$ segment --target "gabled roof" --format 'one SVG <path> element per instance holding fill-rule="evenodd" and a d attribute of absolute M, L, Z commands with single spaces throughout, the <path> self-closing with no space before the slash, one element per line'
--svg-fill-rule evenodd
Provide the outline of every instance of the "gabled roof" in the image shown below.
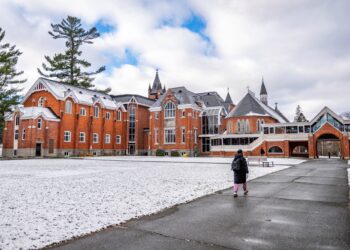
<path fill-rule="evenodd" d="M 38 117 L 42 117 L 46 120 L 55 121 L 60 121 L 60 120 L 51 110 L 51 109 L 43 107 L 38 107 L 35 106 L 31 107 L 18 107 L 12 112 L 7 115 L 6 120 L 12 120 L 13 118 L 13 113 L 17 111 L 21 113 L 20 118 L 21 120 L 32 119 L 37 119 Z"/>
<path fill-rule="evenodd" d="M 283 116 L 282 116 L 272 108 L 266 105 L 256 98 L 254 93 L 250 91 L 248 91 L 248 92 L 232 111 L 228 114 L 227 118 L 231 117 L 250 116 L 258 115 L 265 116 L 269 116 L 275 119 L 279 122 L 283 123 L 289 121 Z"/>
<path fill-rule="evenodd" d="M 327 113 L 329 113 L 330 114 L 340 122 L 344 124 L 349 124 L 350 122 L 349 120 L 347 120 L 343 119 L 343 117 L 337 114 L 332 110 L 326 106 L 309 122 L 312 124 L 318 121 L 319 118 L 323 115 Z"/>
<path fill-rule="evenodd" d="M 175 88 L 171 88 L 167 90 L 170 91 L 171 91 L 177 100 L 179 105 L 188 104 L 196 104 L 197 101 L 199 101 L 199 99 L 198 95 L 188 90 L 184 87 L 177 87 Z M 160 97 L 152 106 L 152 108 L 156 107 L 160 107 L 167 93 L 162 94 Z"/>
<path fill-rule="evenodd" d="M 233 102 L 229 92 L 228 91 L 225 101 L 226 102 L 224 103 L 233 104 Z"/>
<path fill-rule="evenodd" d="M 113 95 L 111 96 L 115 102 L 125 103 L 129 103 L 133 97 L 134 99 L 135 97 L 136 102 L 141 105 L 145 106 L 150 107 L 154 104 L 155 100 L 147 98 L 143 96 L 139 95 L 128 94 L 124 94 L 122 95 Z"/>
<path fill-rule="evenodd" d="M 85 88 L 77 87 L 61 83 L 62 82 L 55 81 L 40 77 L 33 85 L 22 100 L 23 104 L 31 94 L 36 91 L 40 91 L 44 90 L 48 91 L 55 96 L 58 100 L 64 100 L 69 97 L 73 98 L 75 102 L 87 105 L 92 105 L 97 102 L 101 103 L 105 108 L 109 109 L 113 109 L 117 108 L 118 104 L 113 99 L 110 95 L 98 91 L 90 90 Z"/>

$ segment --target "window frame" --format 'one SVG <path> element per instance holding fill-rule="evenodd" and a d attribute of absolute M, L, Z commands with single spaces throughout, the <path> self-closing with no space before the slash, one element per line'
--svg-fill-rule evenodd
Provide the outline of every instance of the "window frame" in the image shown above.
<path fill-rule="evenodd" d="M 164 144 L 176 144 L 176 129 L 174 128 L 165 128 L 164 131 Z M 174 133 L 169 133 L 171 131 Z M 169 140 L 170 139 L 172 140 Z"/>
<path fill-rule="evenodd" d="M 99 134 L 97 133 L 93 133 L 93 144 L 98 144 L 99 142 Z"/>
<path fill-rule="evenodd" d="M 99 106 L 95 105 L 94 107 L 94 111 L 93 114 L 94 118 L 99 118 L 100 109 Z"/>
<path fill-rule="evenodd" d="M 83 107 L 81 107 L 79 113 L 81 116 L 86 116 L 86 109 Z"/>
<path fill-rule="evenodd" d="M 121 144 L 121 136 L 120 135 L 116 135 L 116 144 L 119 145 Z"/>
<path fill-rule="evenodd" d="M 38 118 L 37 123 L 37 127 L 38 129 L 42 129 L 42 118 Z"/>
<path fill-rule="evenodd" d="M 65 105 L 65 114 L 72 114 L 72 106 L 73 108 L 72 101 L 70 100 L 66 100 Z M 68 108 L 69 107 L 69 110 L 67 110 Z M 67 105 L 69 104 L 70 106 Z"/>
<path fill-rule="evenodd" d="M 64 142 L 71 142 L 71 131 L 64 131 Z"/>
<path fill-rule="evenodd" d="M 164 119 L 175 119 L 176 117 L 176 106 L 174 102 L 170 101 L 168 101 L 164 107 Z"/>
<path fill-rule="evenodd" d="M 86 136 L 85 132 L 80 132 L 79 135 L 79 142 L 81 143 L 85 143 L 86 141 Z M 84 138 L 83 139 L 83 140 L 80 139 Z"/>
<path fill-rule="evenodd" d="M 111 142 L 111 138 L 110 134 L 105 134 L 105 144 L 110 144 Z"/>

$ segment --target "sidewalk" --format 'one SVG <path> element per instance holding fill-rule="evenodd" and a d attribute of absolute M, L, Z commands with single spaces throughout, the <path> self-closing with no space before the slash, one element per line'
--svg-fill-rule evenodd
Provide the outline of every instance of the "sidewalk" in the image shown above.
<path fill-rule="evenodd" d="M 350 249 L 350 224 L 349 191 L 347 172 L 348 165 L 344 162 L 339 160 L 315 160 L 253 180 L 249 184 L 249 197 L 240 196 L 234 199 L 231 190 L 226 190 L 218 194 L 211 195 L 186 204 L 175 207 L 157 215 L 144 217 L 138 220 L 134 220 L 117 228 L 111 228 L 68 243 L 57 248 L 60 249 Z"/>

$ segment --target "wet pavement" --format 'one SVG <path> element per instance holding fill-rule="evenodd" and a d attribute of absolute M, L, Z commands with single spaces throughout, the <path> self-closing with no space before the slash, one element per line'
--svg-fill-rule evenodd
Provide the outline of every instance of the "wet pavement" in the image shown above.
<path fill-rule="evenodd" d="M 347 172 L 348 165 L 343 161 L 337 160 L 314 160 L 271 174 L 267 175 L 249 182 L 249 195 L 233 198 L 231 190 L 226 190 L 165 211 L 158 214 L 131 221 L 119 227 L 110 228 L 62 245 L 57 249 L 205 249 L 350 249 L 350 223 L 349 190 Z"/>

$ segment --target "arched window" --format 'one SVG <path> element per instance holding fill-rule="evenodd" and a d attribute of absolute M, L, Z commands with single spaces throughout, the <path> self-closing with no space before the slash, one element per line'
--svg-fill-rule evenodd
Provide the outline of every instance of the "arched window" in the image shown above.
<path fill-rule="evenodd" d="M 72 113 L 72 102 L 69 100 L 67 100 L 65 104 L 65 113 L 70 114 Z"/>
<path fill-rule="evenodd" d="M 236 129 L 237 133 L 240 133 L 240 120 L 237 121 Z"/>
<path fill-rule="evenodd" d="M 44 107 L 44 98 L 42 97 L 40 97 L 38 101 L 38 107 Z"/>
<path fill-rule="evenodd" d="M 227 130 L 230 135 L 232 132 L 232 123 L 230 120 L 227 125 Z"/>
<path fill-rule="evenodd" d="M 176 110 L 175 104 L 172 102 L 168 102 L 165 106 L 165 112 L 164 114 L 165 118 L 175 118 L 175 114 Z"/>
<path fill-rule="evenodd" d="M 94 106 L 94 117 L 97 118 L 99 117 L 99 107 L 98 106 Z"/>
<path fill-rule="evenodd" d="M 249 120 L 246 120 L 245 127 L 245 133 L 250 133 L 250 127 Z"/>
<path fill-rule="evenodd" d="M 270 148 L 269 148 L 268 152 L 271 153 L 275 154 L 279 154 L 283 153 L 282 147 L 281 149 L 279 146 L 274 146 Z"/>
<path fill-rule="evenodd" d="M 14 121 L 15 119 L 15 126 L 18 126 L 20 121 L 20 119 L 19 115 L 16 115 Z"/>
<path fill-rule="evenodd" d="M 240 131 L 241 133 L 245 133 L 245 122 L 243 119 L 241 122 Z"/>

